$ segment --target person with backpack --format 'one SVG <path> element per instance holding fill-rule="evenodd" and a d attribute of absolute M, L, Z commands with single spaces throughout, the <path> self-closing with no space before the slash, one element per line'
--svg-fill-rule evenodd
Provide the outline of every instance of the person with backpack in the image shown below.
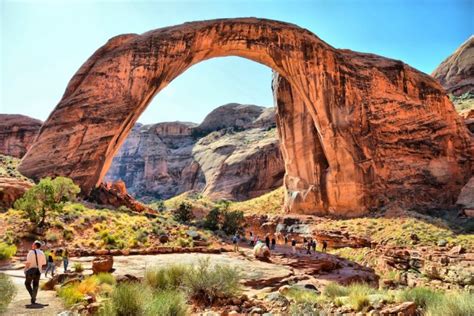
<path fill-rule="evenodd" d="M 296 241 L 294 237 L 291 241 L 292 251 L 293 254 L 296 254 Z"/>
<path fill-rule="evenodd" d="M 234 247 L 234 252 L 238 252 L 239 250 L 239 246 L 238 244 L 239 240 L 239 236 L 236 232 L 232 238 L 232 242 Z"/>
<path fill-rule="evenodd" d="M 52 276 L 53 277 L 54 277 L 55 265 L 55 258 L 53 250 L 51 250 L 47 257 L 47 266 L 45 272 L 45 277 L 47 277 L 47 273 L 50 272 Z"/>
<path fill-rule="evenodd" d="M 44 254 L 40 249 L 42 245 L 41 241 L 36 240 L 32 245 L 32 249 L 28 252 L 25 264 L 25 286 L 30 295 L 31 301 L 31 305 L 36 304 L 36 299 L 39 286 L 39 279 L 40 281 L 42 267 L 46 264 L 46 258 Z"/>
<path fill-rule="evenodd" d="M 271 250 L 275 250 L 276 246 L 276 240 L 274 236 L 271 240 Z"/>
<path fill-rule="evenodd" d="M 324 239 L 322 242 L 322 252 L 326 252 L 327 250 L 327 243 Z"/>
<path fill-rule="evenodd" d="M 62 253 L 62 258 L 63 262 L 64 272 L 67 272 L 67 270 L 69 262 L 69 253 L 67 248 L 66 247 Z"/>

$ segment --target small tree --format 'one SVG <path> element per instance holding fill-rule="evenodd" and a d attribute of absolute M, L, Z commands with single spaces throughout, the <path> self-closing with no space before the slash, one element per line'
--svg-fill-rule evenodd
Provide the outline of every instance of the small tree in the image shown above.
<path fill-rule="evenodd" d="M 225 233 L 229 235 L 234 234 L 242 230 L 244 223 L 244 213 L 241 211 L 235 210 L 237 211 L 226 211 L 223 213 L 224 217 L 223 220 L 222 229 Z"/>
<path fill-rule="evenodd" d="M 190 221 L 194 216 L 192 212 L 192 206 L 191 204 L 186 202 L 182 202 L 178 207 L 179 208 L 175 210 L 173 215 L 175 220 L 182 223 L 186 223 Z"/>
<path fill-rule="evenodd" d="M 219 227 L 219 221 L 221 214 L 221 212 L 219 208 L 215 207 L 206 215 L 204 222 L 204 228 L 214 231 L 218 229 Z"/>
<path fill-rule="evenodd" d="M 34 223 L 36 227 L 40 227 L 44 226 L 48 213 L 61 211 L 65 202 L 71 201 L 75 200 L 77 195 L 80 191 L 79 187 L 73 183 L 71 179 L 63 177 L 58 177 L 54 179 L 48 177 L 42 179 L 39 183 L 28 190 L 23 196 L 15 202 L 14 207 L 25 211 L 29 219 Z"/>

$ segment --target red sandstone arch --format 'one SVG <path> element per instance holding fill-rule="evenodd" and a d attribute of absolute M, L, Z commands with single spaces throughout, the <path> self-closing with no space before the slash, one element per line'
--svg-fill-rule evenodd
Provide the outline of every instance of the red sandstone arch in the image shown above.
<path fill-rule="evenodd" d="M 233 55 L 247 58 L 266 65 L 279 74 L 274 81 L 275 98 L 278 105 L 278 124 L 286 166 L 285 186 L 288 192 L 286 206 L 288 211 L 317 214 L 330 213 L 353 216 L 396 202 L 408 207 L 442 207 L 450 205 L 471 172 L 471 157 L 468 134 L 440 86 L 431 78 L 400 62 L 373 55 L 335 49 L 308 31 L 291 24 L 255 18 L 238 18 L 186 23 L 181 25 L 158 29 L 140 35 L 130 34 L 114 37 L 94 53 L 71 79 L 63 97 L 43 126 L 35 142 L 24 158 L 19 168 L 22 173 L 36 179 L 45 176 L 63 175 L 71 177 L 87 193 L 101 181 L 117 151 L 135 122 L 154 96 L 170 82 L 192 65 L 210 58 Z"/>

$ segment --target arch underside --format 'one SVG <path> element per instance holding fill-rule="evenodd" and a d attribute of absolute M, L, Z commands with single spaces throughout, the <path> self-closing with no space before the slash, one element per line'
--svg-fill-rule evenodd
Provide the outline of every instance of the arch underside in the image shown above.
<path fill-rule="evenodd" d="M 397 205 L 408 208 L 434 208 L 450 206 L 471 173 L 472 159 L 469 135 L 441 87 L 430 77 L 400 62 L 373 55 L 335 49 L 308 31 L 287 23 L 253 18 L 243 18 L 195 22 L 154 30 L 141 35 L 129 34 L 113 38 L 95 52 L 71 79 L 63 97 L 42 127 L 37 139 L 24 158 L 19 168 L 22 173 L 35 179 L 59 175 L 69 176 L 87 193 L 100 183 L 117 151 L 138 118 L 156 94 L 175 78 L 196 63 L 214 57 L 239 56 L 267 65 L 277 73 L 273 86 L 278 113 L 277 120 L 286 172 L 284 183 L 287 193 L 285 207 L 288 212 L 357 216 L 374 209 Z"/>

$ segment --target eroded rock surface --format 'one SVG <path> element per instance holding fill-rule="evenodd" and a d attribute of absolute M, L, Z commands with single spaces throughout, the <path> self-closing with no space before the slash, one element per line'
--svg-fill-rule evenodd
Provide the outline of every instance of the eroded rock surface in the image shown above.
<path fill-rule="evenodd" d="M 37 139 L 22 161 L 19 171 L 36 179 L 46 176 L 62 175 L 71 177 L 86 194 L 101 182 L 120 146 L 153 96 L 188 68 L 206 59 L 233 55 L 250 59 L 269 66 L 288 82 L 289 89 L 275 89 L 278 99 L 293 101 L 304 104 L 305 112 L 311 119 L 328 165 L 325 169 L 310 169 L 315 165 L 322 167 L 321 160 L 309 164 L 302 152 L 288 150 L 284 161 L 293 168 L 287 168 L 287 174 L 296 180 L 297 186 L 285 185 L 290 199 L 297 195 L 311 194 L 302 201 L 321 198 L 323 202 L 294 208 L 288 203 L 288 211 L 347 216 L 356 216 L 370 211 L 400 205 L 409 209 L 447 208 L 453 205 L 462 187 L 472 175 L 472 155 L 469 133 L 440 85 L 432 78 L 401 62 L 374 55 L 335 49 L 308 31 L 291 24 L 256 18 L 238 18 L 195 22 L 154 30 L 140 35 L 128 34 L 114 37 L 90 57 L 71 80 L 62 99 L 43 126 Z M 307 140 L 299 136 L 282 138 L 282 146 L 291 148 Z M 289 129 L 295 132 L 308 128 L 298 124 Z M 282 125 L 290 125 L 292 120 L 282 116 Z M 318 185 L 325 193 L 312 190 Z M 302 167 L 294 168 L 298 162 Z"/>
<path fill-rule="evenodd" d="M 41 121 L 27 116 L 16 114 L 0 114 L 0 154 L 8 155 L 13 157 L 20 158 L 25 154 L 32 144 L 42 124 Z"/>

